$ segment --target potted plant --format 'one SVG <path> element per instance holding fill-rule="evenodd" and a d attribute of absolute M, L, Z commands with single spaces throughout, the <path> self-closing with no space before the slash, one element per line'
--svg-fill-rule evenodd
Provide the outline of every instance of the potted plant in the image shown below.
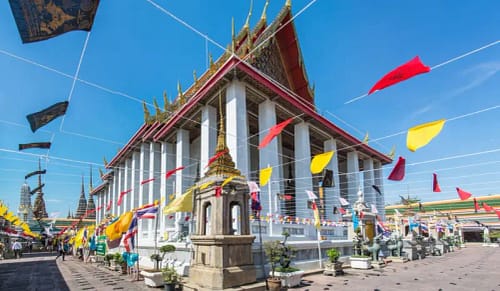
<path fill-rule="evenodd" d="M 162 269 L 162 273 L 165 284 L 164 290 L 167 291 L 175 291 L 176 286 L 181 280 L 181 276 L 179 275 L 174 267 L 168 267 L 168 266 Z"/>
<path fill-rule="evenodd" d="M 160 263 L 163 259 L 166 253 L 175 252 L 175 246 L 171 245 L 165 245 L 159 248 L 162 255 L 158 254 L 154 254 L 149 257 L 154 263 L 154 269 L 146 270 L 142 270 L 140 274 L 144 277 L 144 281 L 147 286 L 155 287 L 159 287 L 165 285 L 164 277 L 160 268 Z"/>
<path fill-rule="evenodd" d="M 117 271 L 121 262 L 120 262 L 122 258 L 120 253 L 114 253 L 116 254 L 112 254 L 111 268 L 112 269 L 110 270 Z"/>
<path fill-rule="evenodd" d="M 329 262 L 325 264 L 325 269 L 324 274 L 327 275 L 331 275 L 333 274 L 334 276 L 341 275 L 344 273 L 342 268 L 343 262 L 338 261 L 339 258 L 341 254 L 336 248 L 328 249 L 326 253 L 329 259 Z"/>
<path fill-rule="evenodd" d="M 356 269 L 370 269 L 371 267 L 371 262 L 372 258 L 370 256 L 362 255 L 352 255 L 350 258 L 350 260 L 351 268 Z"/>
<path fill-rule="evenodd" d="M 284 236 L 284 240 L 280 243 L 281 247 L 280 261 L 279 262 L 280 266 L 276 268 L 276 276 L 281 279 L 281 286 L 292 287 L 300 285 L 301 279 L 304 273 L 305 272 L 297 268 L 291 266 L 292 259 L 295 257 L 296 250 L 292 247 L 286 244 L 287 240 L 290 234 L 286 231 L 281 234 Z"/>
<path fill-rule="evenodd" d="M 280 242 L 276 240 L 277 241 L 268 241 L 263 244 L 265 253 L 268 258 L 271 269 L 271 276 L 266 280 L 266 284 L 270 291 L 279 291 L 281 288 L 281 279 L 275 276 L 277 267 L 280 261 L 282 250 L 282 246 Z"/>
<path fill-rule="evenodd" d="M 174 245 L 167 244 L 160 247 L 159 251 L 162 253 L 161 260 L 162 262 L 163 261 L 165 256 L 167 253 L 171 253 L 175 252 L 176 249 Z M 161 267 L 161 262 L 160 263 L 160 269 Z"/>
<path fill-rule="evenodd" d="M 104 258 L 104 259 L 106 266 L 110 267 L 111 265 L 111 261 L 113 260 L 114 256 L 113 254 L 109 253 L 105 255 Z"/>

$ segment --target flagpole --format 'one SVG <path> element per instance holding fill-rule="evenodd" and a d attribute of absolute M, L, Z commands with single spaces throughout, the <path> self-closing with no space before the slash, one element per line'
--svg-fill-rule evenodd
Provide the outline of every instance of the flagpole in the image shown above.
<path fill-rule="evenodd" d="M 258 218 L 258 222 L 259 230 L 258 235 L 259 233 L 260 254 L 261 264 L 262 274 L 265 278 L 266 277 L 265 273 L 264 260 L 264 255 L 262 239 L 261 226 L 261 217 L 259 212 Z M 266 281 L 266 289 L 267 287 L 267 279 Z"/>
<path fill-rule="evenodd" d="M 271 182 L 270 180 L 268 183 L 268 191 L 269 197 L 268 195 L 269 211 L 270 216 L 269 223 L 269 236 L 272 236 L 273 234 L 273 224 L 272 219 L 273 221 L 272 203 Z M 268 166 L 269 167 L 270 167 L 269 163 Z"/>
<path fill-rule="evenodd" d="M 321 230 L 317 229 L 317 239 L 318 251 L 319 267 L 320 269 L 324 268 L 322 266 L 322 255 L 320 242 L 321 238 L 320 231 Z"/>
<path fill-rule="evenodd" d="M 136 264 L 137 268 L 136 272 L 137 274 L 136 281 L 139 281 L 140 277 L 139 272 L 139 253 L 138 236 L 138 232 L 139 226 L 138 224 L 137 227 L 136 235 L 135 233 L 136 239 L 136 249 L 137 259 L 138 257 Z M 137 221 L 137 224 L 140 222 L 138 221 Z"/>
<path fill-rule="evenodd" d="M 155 228 L 154 232 L 155 230 L 154 237 L 154 254 L 157 254 L 157 236 L 158 226 L 159 218 L 158 220 L 159 213 L 159 209 L 158 209 L 156 214 L 155 217 Z M 157 207 L 159 207 L 158 205 Z"/>

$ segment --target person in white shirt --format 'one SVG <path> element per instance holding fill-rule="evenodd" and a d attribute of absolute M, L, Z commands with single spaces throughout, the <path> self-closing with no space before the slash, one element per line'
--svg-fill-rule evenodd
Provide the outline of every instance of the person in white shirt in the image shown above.
<path fill-rule="evenodd" d="M 20 258 L 21 254 L 22 245 L 21 244 L 19 241 L 15 241 L 12 246 L 12 251 L 13 249 L 15 258 Z"/>

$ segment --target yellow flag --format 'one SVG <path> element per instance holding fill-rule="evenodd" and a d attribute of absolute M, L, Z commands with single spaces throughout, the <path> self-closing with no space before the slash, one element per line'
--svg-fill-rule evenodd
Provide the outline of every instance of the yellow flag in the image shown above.
<path fill-rule="evenodd" d="M 2 216 L 8 211 L 8 207 L 4 205 L 1 205 L 0 208 L 0 216 Z"/>
<path fill-rule="evenodd" d="M 175 199 L 175 194 L 170 194 L 169 197 L 170 202 L 171 201 Z"/>
<path fill-rule="evenodd" d="M 120 228 L 116 226 L 119 222 L 119 220 L 118 220 L 107 226 L 105 231 L 106 235 L 111 241 L 119 238 L 123 235 L 121 234 L 123 233 L 116 231 Z"/>
<path fill-rule="evenodd" d="M 234 176 L 231 176 L 225 179 L 221 185 L 221 187 L 223 187 L 229 183 L 236 177 L 238 176 L 236 175 L 232 175 Z"/>
<path fill-rule="evenodd" d="M 193 203 L 192 199 L 193 197 L 193 193 L 192 189 L 191 189 L 186 192 L 186 193 L 172 201 L 164 208 L 163 213 L 167 215 L 167 214 L 171 214 L 177 212 L 191 212 L 193 208 Z"/>
<path fill-rule="evenodd" d="M 131 223 L 133 216 L 133 215 L 132 211 L 130 211 L 121 215 L 121 216 L 117 222 L 116 226 L 115 227 L 115 231 L 120 233 L 127 232 Z"/>
<path fill-rule="evenodd" d="M 214 183 L 214 181 L 210 181 L 208 182 L 207 182 L 199 186 L 199 189 L 202 190 L 206 189 L 208 187 Z"/>
<path fill-rule="evenodd" d="M 312 174 L 317 174 L 323 171 L 323 170 L 328 164 L 333 156 L 334 152 L 335 151 L 330 151 L 314 156 L 313 158 L 310 165 L 310 169 Z"/>
<path fill-rule="evenodd" d="M 409 129 L 407 135 L 407 148 L 414 153 L 417 149 L 426 145 L 436 136 L 439 134 L 443 127 L 446 120 L 444 118 L 439 120 L 435 121 L 415 126 Z"/>
<path fill-rule="evenodd" d="M 269 181 L 272 174 L 272 167 L 266 167 L 268 168 L 261 169 L 260 172 L 260 186 L 265 186 Z"/>

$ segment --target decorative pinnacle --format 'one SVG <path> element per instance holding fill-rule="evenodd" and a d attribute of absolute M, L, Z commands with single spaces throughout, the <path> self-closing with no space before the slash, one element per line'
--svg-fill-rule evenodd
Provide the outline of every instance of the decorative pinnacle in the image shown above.
<path fill-rule="evenodd" d="M 230 176 L 237 175 L 241 175 L 241 172 L 236 168 L 228 149 L 226 145 L 224 125 L 224 120 L 222 108 L 221 94 L 219 92 L 219 102 L 220 120 L 218 138 L 217 136 L 216 154 L 223 152 L 225 153 L 211 164 L 210 163 L 209 169 L 206 174 L 207 176 L 218 175 L 226 175 Z"/>
<path fill-rule="evenodd" d="M 213 57 L 211 53 L 209 53 L 209 67 L 211 68 L 214 64 Z"/>
<path fill-rule="evenodd" d="M 234 55 L 235 47 L 235 30 L 234 17 L 232 17 L 231 34 L 232 41 L 231 46 L 232 51 L 231 49 L 231 51 Z"/>
<path fill-rule="evenodd" d="M 267 18 L 267 9 L 269 4 L 269 0 L 266 0 L 266 2 L 263 9 L 261 16 L 261 20 L 266 20 Z"/>
<path fill-rule="evenodd" d="M 93 191 L 93 187 L 92 174 L 92 164 L 90 167 L 90 173 L 89 188 L 89 193 Z"/>
<path fill-rule="evenodd" d="M 253 6 L 253 0 L 250 1 L 250 6 L 248 15 L 244 26 L 244 29 L 249 29 L 249 24 L 250 18 L 252 14 Z"/>
<path fill-rule="evenodd" d="M 150 113 L 148 109 L 145 101 L 143 101 L 143 105 L 144 117 L 144 122 L 147 122 L 148 121 L 150 117 Z"/>
<path fill-rule="evenodd" d="M 164 109 L 167 112 L 169 112 L 170 108 L 170 103 L 168 99 L 168 97 L 166 91 L 163 92 Z"/>
<path fill-rule="evenodd" d="M 197 74 L 195 69 L 194 71 L 193 69 L 193 74 L 194 82 L 196 83 L 198 80 Z"/>
<path fill-rule="evenodd" d="M 183 96 L 181 95 L 183 94 L 180 81 L 178 81 L 177 86 L 177 88 L 179 96 Z"/>
<path fill-rule="evenodd" d="M 291 8 L 292 5 L 291 0 L 286 0 L 285 6 L 289 8 Z"/>
<path fill-rule="evenodd" d="M 158 116 L 161 114 L 161 110 L 157 102 L 156 97 L 153 97 L 153 104 L 155 108 L 155 115 Z"/>

